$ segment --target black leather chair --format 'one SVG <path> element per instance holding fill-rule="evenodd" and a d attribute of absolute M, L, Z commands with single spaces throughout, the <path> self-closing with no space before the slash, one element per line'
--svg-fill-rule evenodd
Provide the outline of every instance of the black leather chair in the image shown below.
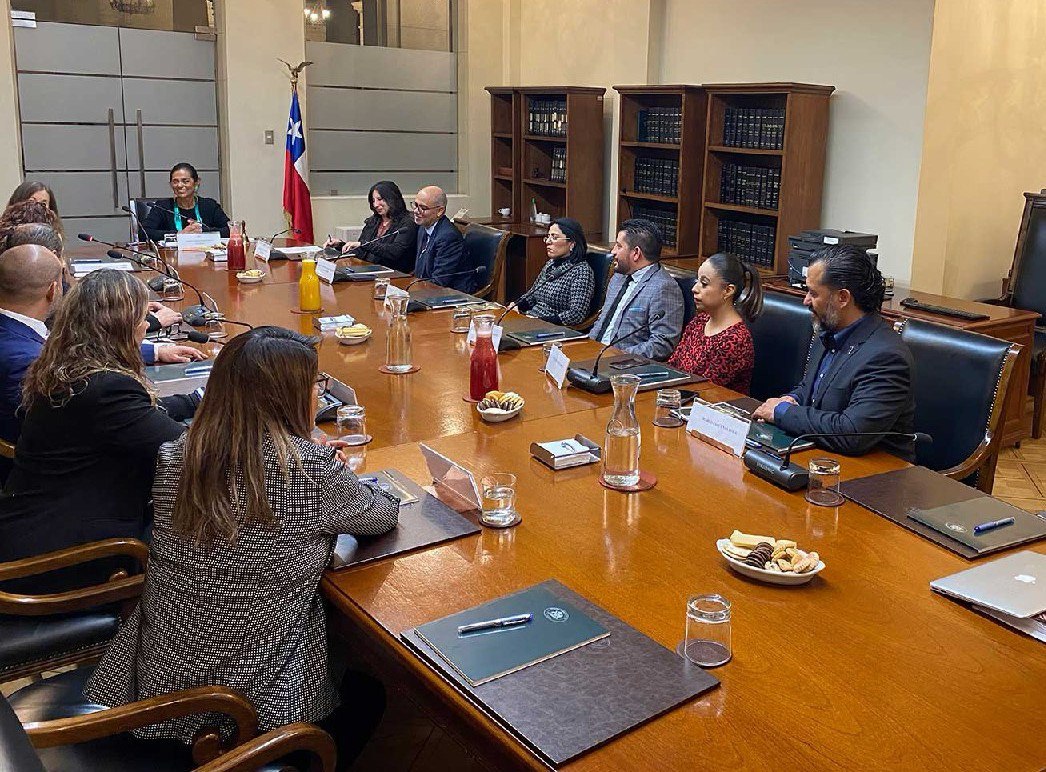
<path fill-rule="evenodd" d="M 693 288 L 696 281 L 696 276 L 691 276 L 677 275 L 673 274 L 683 296 L 684 311 L 683 330 L 694 317 L 696 313 L 696 305 L 693 296 Z"/>
<path fill-rule="evenodd" d="M 136 230 L 134 219 L 131 219 L 130 226 L 130 237 L 132 241 L 145 241 L 149 239 L 140 226 L 147 216 L 153 204 L 163 201 L 163 198 L 131 198 L 130 208 L 134 210 L 139 226 Z"/>
<path fill-rule="evenodd" d="M 610 252 L 601 248 L 589 247 L 586 256 L 588 262 L 594 273 L 595 285 L 591 304 L 587 316 L 578 324 L 570 326 L 574 329 L 579 330 L 588 330 L 595 323 L 604 304 L 609 283 L 614 271 L 614 260 Z"/>
<path fill-rule="evenodd" d="M 239 692 L 223 687 L 209 686 L 182 691 L 109 709 L 86 702 L 81 693 L 92 668 L 80 668 L 26 686 L 6 700 L 0 698 L 0 770 L 63 772 L 185 772 L 192 769 L 201 772 L 275 772 L 283 770 L 333 771 L 336 753 L 333 740 L 317 726 L 301 723 L 288 725 L 256 737 L 257 717 L 255 709 Z M 202 731 L 193 747 L 171 740 L 139 740 L 130 733 L 132 729 L 198 713 L 222 714 L 233 719 L 237 728 L 228 742 L 222 740 L 216 730 Z"/>
<path fill-rule="evenodd" d="M 754 346 L 754 365 L 750 393 L 751 397 L 762 400 L 786 394 L 800 383 L 807 363 L 813 333 L 812 318 L 809 309 L 804 306 L 801 298 L 781 292 L 767 291 L 764 295 L 762 314 L 749 326 Z"/>
<path fill-rule="evenodd" d="M 491 299 L 497 292 L 505 261 L 507 246 L 510 234 L 506 231 L 479 224 L 469 223 L 464 233 L 465 248 L 469 254 L 470 265 L 484 267 L 487 271 L 479 278 L 483 284 L 473 295 L 485 299 Z"/>
<path fill-rule="evenodd" d="M 896 322 L 895 327 L 912 352 L 914 360 L 913 387 L 916 405 L 915 430 L 929 434 L 933 442 L 916 444 L 916 463 L 991 493 L 1000 444 L 1006 391 L 1021 346 L 965 330 L 914 319 Z"/>
<path fill-rule="evenodd" d="M 31 676 L 65 665 L 89 662 L 99 658 L 118 629 L 127 602 L 136 600 L 140 594 L 144 578 L 143 570 L 148 557 L 148 547 L 138 540 L 121 538 L 95 542 L 0 565 L 0 586 L 7 580 L 19 579 L 99 559 L 117 557 L 126 558 L 133 571 L 120 571 L 107 583 L 56 594 L 36 595 L 0 592 L 0 682 Z"/>

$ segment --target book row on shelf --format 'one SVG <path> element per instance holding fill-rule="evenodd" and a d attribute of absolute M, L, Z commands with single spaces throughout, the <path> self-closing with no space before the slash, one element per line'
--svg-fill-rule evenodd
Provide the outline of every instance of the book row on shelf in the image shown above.
<path fill-rule="evenodd" d="M 652 107 L 638 112 L 638 141 L 643 142 L 670 144 L 680 144 L 682 123 L 682 107 Z"/>
<path fill-rule="evenodd" d="M 720 219 L 718 225 L 718 251 L 736 254 L 744 261 L 761 267 L 774 268 L 775 240 L 775 226 L 756 224 L 737 220 Z"/>
<path fill-rule="evenodd" d="M 723 142 L 724 146 L 756 149 L 783 150 L 785 121 L 785 108 L 749 108 L 727 107 L 724 116 Z"/>
<path fill-rule="evenodd" d="M 635 160 L 634 175 L 634 191 L 640 193 L 649 193 L 673 197 L 677 195 L 679 176 L 679 161 L 675 159 L 647 158 L 640 157 Z"/>
<path fill-rule="evenodd" d="M 720 203 L 776 210 L 778 207 L 781 177 L 781 169 L 736 164 L 724 162 L 721 174 Z"/>
<path fill-rule="evenodd" d="M 530 99 L 528 110 L 528 133 L 532 135 L 560 137 L 565 137 L 567 133 L 567 104 L 565 99 Z"/>
<path fill-rule="evenodd" d="M 632 208 L 632 217 L 647 219 L 654 223 L 660 232 L 664 246 L 675 248 L 677 243 L 677 220 L 674 212 L 659 208 L 637 205 Z"/>
<path fill-rule="evenodd" d="M 551 163 L 550 180 L 554 182 L 566 183 L 566 158 L 567 148 L 563 146 L 553 148 L 553 153 Z"/>

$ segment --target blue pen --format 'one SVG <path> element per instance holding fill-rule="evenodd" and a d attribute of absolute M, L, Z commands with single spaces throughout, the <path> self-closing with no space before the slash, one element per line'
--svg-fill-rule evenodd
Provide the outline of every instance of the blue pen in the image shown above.
<path fill-rule="evenodd" d="M 973 531 L 975 535 L 979 535 L 985 532 L 1001 527 L 1011 525 L 1015 523 L 1015 518 L 1011 516 L 1011 517 L 1004 518 L 975 525 Z"/>
<path fill-rule="evenodd" d="M 534 340 L 557 338 L 562 337 L 565 335 L 561 332 L 538 332 L 533 335 Z"/>

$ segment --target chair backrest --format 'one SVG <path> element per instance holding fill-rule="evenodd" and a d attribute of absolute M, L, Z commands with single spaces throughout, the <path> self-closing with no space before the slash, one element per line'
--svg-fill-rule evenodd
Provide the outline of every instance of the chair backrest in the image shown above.
<path fill-rule="evenodd" d="M 139 226 L 136 231 L 134 218 L 129 218 L 130 222 L 130 235 L 132 241 L 146 241 L 147 237 L 140 225 L 148 215 L 153 204 L 165 200 L 162 198 L 132 198 L 130 201 L 130 207 L 135 213 Z"/>
<path fill-rule="evenodd" d="M 5 698 L 0 695 L 0 770 L 17 770 L 21 772 L 43 772 L 44 768 L 21 723 Z"/>
<path fill-rule="evenodd" d="M 933 442 L 916 444 L 916 462 L 938 472 L 958 467 L 978 453 L 982 445 L 998 444 L 1008 381 L 1019 348 L 1009 342 L 961 329 L 914 319 L 897 322 L 896 326 L 914 358 L 913 389 L 915 401 L 915 430 L 929 434 Z"/>
<path fill-rule="evenodd" d="M 614 260 L 610 252 L 604 249 L 590 246 L 586 254 L 586 259 L 594 274 L 594 291 L 588 312 L 585 319 L 580 323 L 571 327 L 578 330 L 587 330 L 595 323 L 604 304 L 610 279 L 614 271 Z"/>
<path fill-rule="evenodd" d="M 766 291 L 764 295 L 762 313 L 749 327 L 754 343 L 754 365 L 750 391 L 751 397 L 762 400 L 786 394 L 800 383 L 807 363 L 813 333 L 812 316 L 799 297 L 775 291 Z"/>
<path fill-rule="evenodd" d="M 1018 237 L 1010 281 L 1011 300 L 1010 305 L 1014 307 L 1046 314 L 1046 196 L 1039 194 L 1025 193 L 1026 203 Z"/>
<path fill-rule="evenodd" d="M 679 287 L 683 297 L 684 310 L 683 329 L 692 320 L 696 313 L 696 305 L 693 296 L 693 288 L 696 282 L 696 276 L 673 275 Z"/>
<path fill-rule="evenodd" d="M 479 224 L 470 223 L 465 230 L 464 237 L 465 248 L 469 257 L 469 264 L 476 267 L 483 266 L 487 271 L 479 278 L 482 283 L 479 289 L 474 293 L 477 297 L 490 298 L 497 290 L 506 255 L 507 244 L 511 234 L 506 231 Z"/>

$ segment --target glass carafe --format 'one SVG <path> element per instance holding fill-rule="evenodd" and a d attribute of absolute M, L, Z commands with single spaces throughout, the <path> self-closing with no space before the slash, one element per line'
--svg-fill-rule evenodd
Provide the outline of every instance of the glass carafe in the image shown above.
<path fill-rule="evenodd" d="M 492 334 L 495 318 L 493 314 L 478 314 L 473 317 L 473 321 L 476 331 L 476 342 L 470 358 L 470 399 L 477 401 L 481 400 L 489 391 L 498 389 L 498 381 L 497 353 L 492 340 Z"/>
<path fill-rule="evenodd" d="M 301 312 L 319 312 L 321 308 L 321 301 L 319 281 L 316 271 L 316 263 L 314 259 L 302 259 L 301 264 L 301 275 L 299 281 L 299 304 Z"/>
<path fill-rule="evenodd" d="M 640 428 L 635 411 L 635 399 L 641 379 L 637 375 L 624 374 L 612 376 L 611 381 L 614 394 L 614 410 L 606 429 L 602 460 L 604 480 L 610 485 L 620 487 L 632 487 L 638 483 L 640 475 L 639 464 L 641 439 Z"/>
<path fill-rule="evenodd" d="M 229 227 L 230 234 L 227 249 L 227 270 L 232 271 L 243 271 L 246 267 L 244 241 L 240 223 L 230 222 Z"/>
<path fill-rule="evenodd" d="M 391 313 L 387 338 L 387 354 L 386 369 L 395 373 L 406 373 L 412 369 L 411 333 L 407 315 L 407 308 L 410 298 L 406 295 L 396 295 L 387 298 Z"/>

